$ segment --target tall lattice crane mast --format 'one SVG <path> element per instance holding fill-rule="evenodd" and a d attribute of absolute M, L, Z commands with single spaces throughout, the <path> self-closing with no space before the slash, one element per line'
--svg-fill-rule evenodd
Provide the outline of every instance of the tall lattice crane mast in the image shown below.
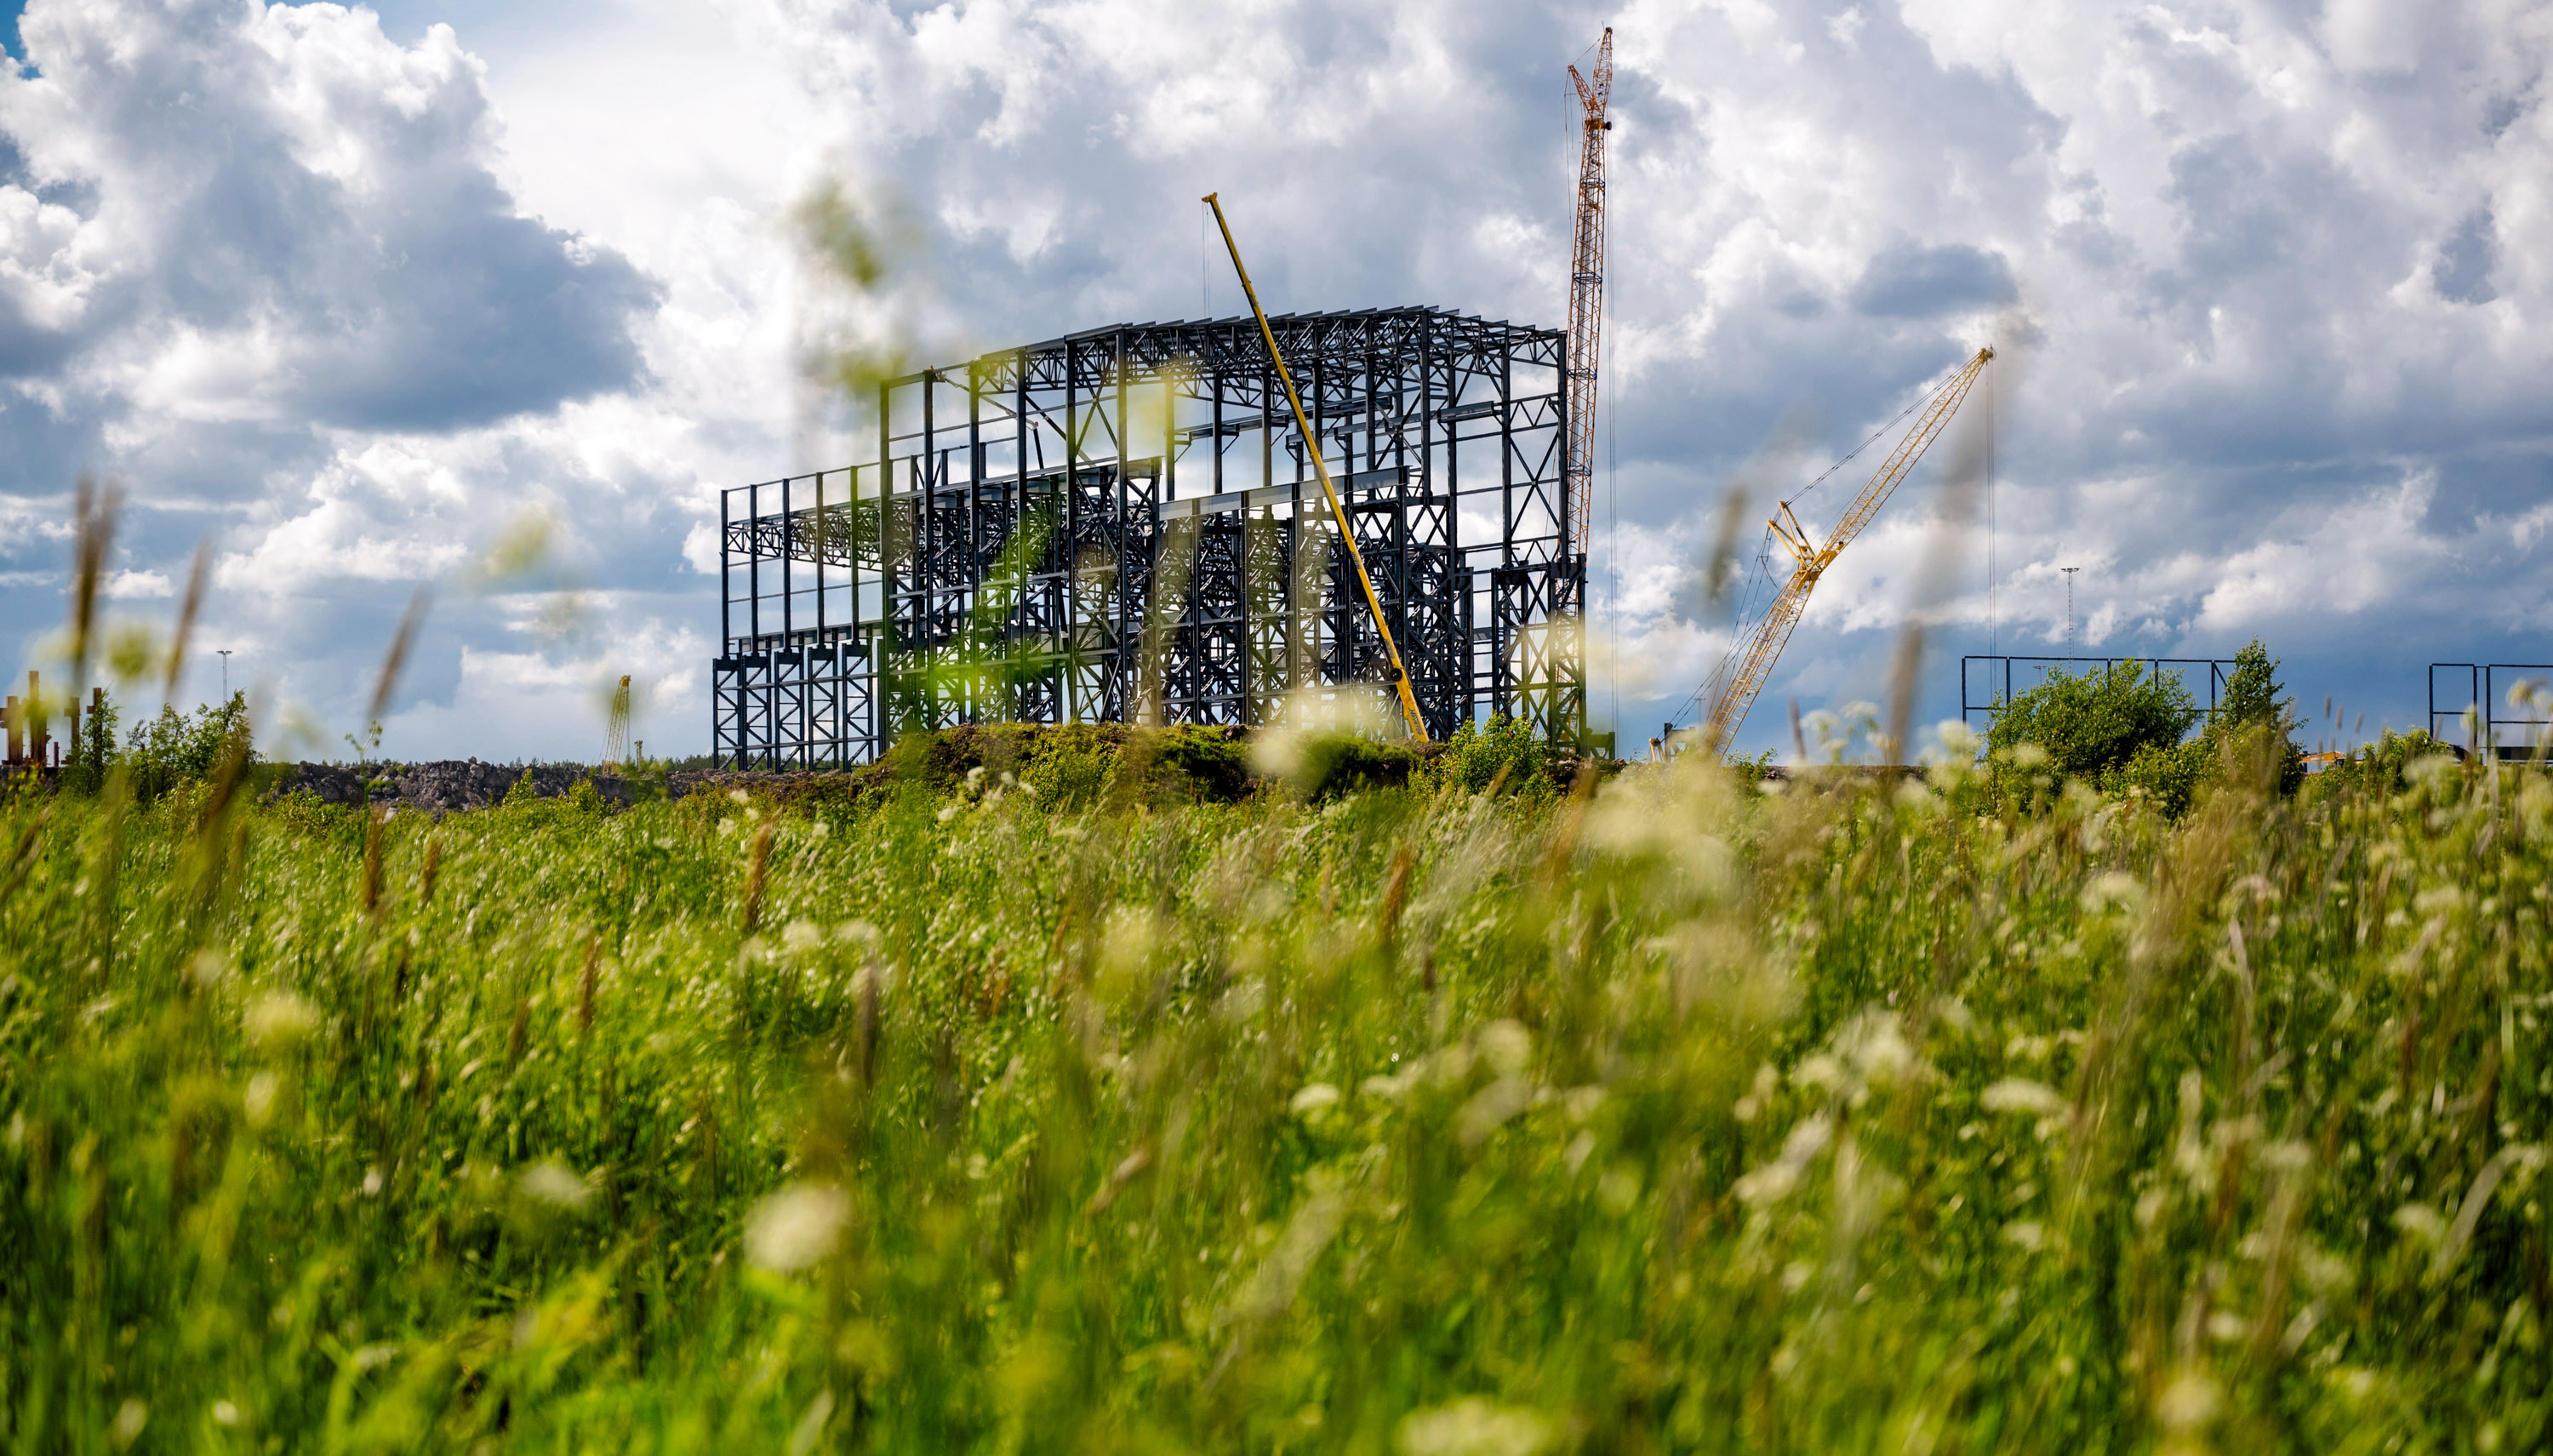
<path fill-rule="evenodd" d="M 1984 348 L 1925 405 L 1920 418 L 1845 510 L 1823 545 L 1815 542 L 1785 501 L 1767 526 L 1795 561 L 1794 569 L 1763 617 L 1746 630 L 1695 697 L 1710 706 L 1701 728 L 1704 741 L 1721 751 L 1731 743 L 1803 613 L 1812 590 L 1823 573 L 1869 522 L 1951 418 L 1994 353 Z"/>
<path fill-rule="evenodd" d="M 1611 127 L 1608 112 L 1612 74 L 1612 33 L 1610 27 L 1604 32 L 1590 75 L 1582 76 L 1574 64 L 1568 69 L 1582 105 L 1582 155 L 1577 196 L 1568 332 L 1568 429 L 1563 488 L 1569 502 L 1569 532 L 1563 544 L 1565 553 L 1582 555 L 1588 550 L 1604 281 L 1606 170 L 1606 135 Z"/>

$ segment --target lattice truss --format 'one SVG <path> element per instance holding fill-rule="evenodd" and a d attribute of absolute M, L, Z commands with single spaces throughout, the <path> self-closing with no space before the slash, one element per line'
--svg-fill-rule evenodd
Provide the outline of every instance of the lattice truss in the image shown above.
<path fill-rule="evenodd" d="M 722 649 L 714 666 L 714 733 L 720 761 L 737 767 L 831 767 L 873 759 L 902 732 L 968 722 L 1276 724 L 1323 711 L 1384 681 L 1388 662 L 1253 319 L 1101 328 L 881 385 L 870 461 L 722 492 Z M 1434 736 L 1487 712 L 1525 718 L 1562 740 L 1584 730 L 1581 625 L 1586 566 L 1565 535 L 1563 334 L 1415 307 L 1275 317 L 1272 321 Z"/>

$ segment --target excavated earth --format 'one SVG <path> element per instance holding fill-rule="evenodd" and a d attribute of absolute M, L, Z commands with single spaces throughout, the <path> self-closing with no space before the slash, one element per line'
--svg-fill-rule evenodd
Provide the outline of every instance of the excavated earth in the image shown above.
<path fill-rule="evenodd" d="M 624 806 L 636 797 L 630 784 L 621 776 L 596 773 L 582 766 L 566 764 L 508 766 L 473 760 L 372 765 L 372 801 L 405 811 L 439 815 L 459 810 L 486 808 L 500 802 L 526 777 L 538 797 L 561 797 L 590 776 L 604 798 Z M 278 795 L 304 789 L 329 804 L 350 805 L 365 802 L 365 772 L 343 765 L 299 762 L 275 777 L 271 790 Z"/>

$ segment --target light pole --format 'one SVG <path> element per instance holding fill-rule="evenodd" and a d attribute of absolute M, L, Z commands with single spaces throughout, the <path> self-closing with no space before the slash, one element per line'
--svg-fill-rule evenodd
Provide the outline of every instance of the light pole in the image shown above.
<path fill-rule="evenodd" d="M 2074 605 L 2074 574 L 2082 568 L 2075 566 L 2060 567 L 2066 578 L 2066 619 L 2069 656 L 2079 653 L 2079 646 L 2076 635 Z"/>

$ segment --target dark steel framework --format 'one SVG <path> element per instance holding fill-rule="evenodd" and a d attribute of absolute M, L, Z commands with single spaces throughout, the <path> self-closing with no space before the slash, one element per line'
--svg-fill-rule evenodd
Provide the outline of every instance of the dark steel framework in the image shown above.
<path fill-rule="evenodd" d="M 722 492 L 722 645 L 714 666 L 714 735 L 718 760 L 729 767 L 809 768 L 870 761 L 904 731 L 970 722 L 1281 724 L 1327 711 L 1384 683 L 1388 661 L 1253 318 L 1102 328 L 889 381 L 872 400 L 875 456 L 855 465 Z M 1565 337 L 1554 331 L 1411 307 L 1272 318 L 1433 737 L 1487 712 L 1529 720 L 1555 740 L 1575 740 L 1586 728 L 1581 639 L 1586 562 L 1567 537 Z"/>
<path fill-rule="evenodd" d="M 2539 687 L 2553 686 L 2553 664 L 2431 663 L 2427 668 L 2428 729 L 2433 738 L 2453 744 L 2459 734 L 2466 740 L 2457 745 L 2469 754 L 2487 745 L 2502 758 L 2529 758 L 2553 736 L 2553 728 L 2541 710 L 2528 703 L 2510 702 L 2509 691 L 2523 684 Z"/>
<path fill-rule="evenodd" d="M 2232 659 L 2197 659 L 2117 657 L 1993 655 L 1969 655 L 1961 658 L 1961 709 L 1963 721 L 1972 721 L 1976 714 L 1992 715 L 2013 699 L 2015 666 L 2035 675 L 2021 685 L 2024 690 L 2037 686 L 2053 668 L 2078 672 L 2095 668 L 2104 671 L 2129 660 L 2151 668 L 2157 681 L 2168 672 L 2192 688 L 2196 669 L 2205 669 L 2205 713 L 2212 717 L 2237 663 Z"/>

